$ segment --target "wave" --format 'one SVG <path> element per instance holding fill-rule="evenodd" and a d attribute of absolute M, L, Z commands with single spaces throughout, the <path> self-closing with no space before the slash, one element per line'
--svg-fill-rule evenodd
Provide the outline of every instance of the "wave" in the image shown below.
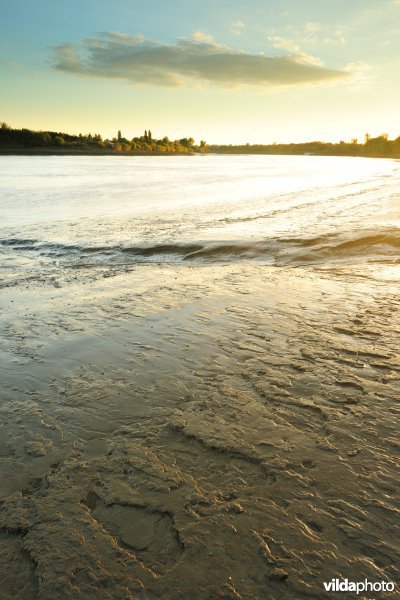
<path fill-rule="evenodd" d="M 191 253 L 199 252 L 203 249 L 203 245 L 195 244 L 158 244 L 147 247 L 141 246 L 123 247 L 120 251 L 134 255 L 146 257 L 146 256 L 163 255 L 179 255 L 185 257 Z"/>
<path fill-rule="evenodd" d="M 277 265 L 296 266 L 307 264 L 333 262 L 350 262 L 362 260 L 395 260 L 400 258 L 400 229 L 393 228 L 372 232 L 360 232 L 356 235 L 350 232 L 332 233 L 311 237 L 279 237 L 253 241 L 245 240 L 188 242 L 127 245 L 105 245 L 65 244 L 53 242 L 45 242 L 34 239 L 17 238 L 1 239 L 0 244 L 3 250 L 70 260 L 77 266 L 82 263 L 97 265 L 109 262 L 117 263 L 176 262 L 208 263 L 213 262 L 254 261 Z"/>
<path fill-rule="evenodd" d="M 28 249 L 35 249 L 38 240 L 32 239 L 10 238 L 6 239 L 0 240 L 0 245 L 12 248 L 16 250 L 21 249 L 27 250 Z"/>
<path fill-rule="evenodd" d="M 362 260 L 373 261 L 399 258 L 400 254 L 400 230 L 396 229 L 392 229 L 382 231 L 376 234 L 368 232 L 360 233 L 356 236 L 348 236 L 330 235 L 312 240 L 306 240 L 300 246 L 309 250 L 305 253 L 298 252 L 294 258 L 298 263 L 311 262 L 330 262 L 360 261 Z"/>
<path fill-rule="evenodd" d="M 359 249 L 382 245 L 396 248 L 400 248 L 400 235 L 380 234 L 382 235 L 373 235 L 367 236 L 360 238 L 347 241 L 340 244 L 336 246 L 337 250 L 342 251 L 351 250 L 355 248 Z"/>

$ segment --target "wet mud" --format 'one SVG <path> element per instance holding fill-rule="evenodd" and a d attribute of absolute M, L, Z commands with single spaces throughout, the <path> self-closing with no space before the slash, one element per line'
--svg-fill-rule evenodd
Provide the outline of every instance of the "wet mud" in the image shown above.
<path fill-rule="evenodd" d="M 143 265 L 89 281 L 84 270 L 75 281 L 59 278 L 59 287 L 38 282 L 1 291 L 0 516 L 0 571 L 2 575 L 2 597 L 27 600 L 88 599 L 239 599 L 292 600 L 329 598 L 322 583 L 336 577 L 370 581 L 397 580 L 399 544 L 398 432 L 400 297 L 394 280 L 360 276 L 359 269 L 291 269 L 233 264 L 208 266 Z"/>

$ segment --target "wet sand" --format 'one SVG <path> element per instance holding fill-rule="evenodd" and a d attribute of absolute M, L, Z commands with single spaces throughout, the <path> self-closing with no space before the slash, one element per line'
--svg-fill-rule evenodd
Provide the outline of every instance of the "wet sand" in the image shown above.
<path fill-rule="evenodd" d="M 0 290 L 0 366 L 1 390 L 0 461 L 0 544 L 1 598 L 7 599 L 140 599 L 191 600 L 238 599 L 293 600 L 330 598 L 322 583 L 336 577 L 354 580 L 395 581 L 398 574 L 399 536 L 398 431 L 400 301 L 395 266 L 364 269 L 331 267 L 291 268 L 236 263 L 209 265 L 137 265 L 93 280 L 83 268 L 45 282 L 34 281 Z"/>

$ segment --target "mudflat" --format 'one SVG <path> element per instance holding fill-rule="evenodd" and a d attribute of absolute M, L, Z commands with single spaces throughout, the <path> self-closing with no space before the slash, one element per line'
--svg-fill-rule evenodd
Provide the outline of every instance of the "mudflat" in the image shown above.
<path fill-rule="evenodd" d="M 371 284 L 349 274 L 345 281 L 323 272 L 286 272 L 263 266 L 162 267 L 145 265 L 111 279 L 105 278 L 89 290 L 79 283 L 59 288 L 32 288 L 18 294 L 11 288 L 2 293 L 1 514 L 1 563 L 5 573 L 4 598 L 144 598 L 323 598 L 322 583 L 339 573 L 344 577 L 375 580 L 395 578 L 398 547 L 398 435 L 396 421 L 400 377 L 399 334 L 399 299 L 395 286 L 376 287 L 371 297 Z M 12 316 L 7 326 L 3 315 Z"/>
<path fill-rule="evenodd" d="M 294 203 L 299 193 L 292 190 L 280 215 L 265 200 L 253 221 L 256 199 L 246 213 L 214 211 L 212 225 L 189 205 L 187 221 L 174 219 L 174 238 L 167 207 L 162 215 L 151 206 L 120 228 L 128 207 L 109 216 L 84 214 L 81 218 L 40 208 L 42 179 L 36 180 L 30 191 L 33 213 L 24 214 L 25 188 L 12 191 L 21 203 L 20 223 L 12 222 L 11 210 L 1 231 L 2 285 L 0 292 L 0 462 L 0 561 L 2 598 L 41 599 L 239 599 L 292 600 L 329 598 L 323 584 L 337 577 L 357 581 L 397 581 L 399 548 L 398 425 L 400 312 L 398 234 L 393 216 L 393 192 L 381 174 L 359 194 L 343 196 L 343 185 L 334 200 L 327 198 L 321 223 L 329 217 L 337 229 L 320 226 L 289 235 L 291 214 L 318 215 L 319 204 Z M 347 219 L 355 222 L 361 195 L 391 215 L 379 228 L 373 212 L 351 237 Z M 63 179 L 54 196 L 66 193 L 77 202 L 74 192 Z M 149 219 L 159 219 L 159 233 L 147 233 Z M 265 239 L 278 218 L 283 232 Z M 237 231 L 251 223 L 251 233 L 238 241 Z M 200 234 L 187 233 L 195 220 Z"/>

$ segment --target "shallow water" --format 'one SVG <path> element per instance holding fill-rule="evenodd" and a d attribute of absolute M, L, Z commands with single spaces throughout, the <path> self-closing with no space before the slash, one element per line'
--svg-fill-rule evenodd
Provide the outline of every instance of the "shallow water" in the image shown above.
<path fill-rule="evenodd" d="M 37 256 L 60 262 L 64 266 L 127 264 L 146 262 L 253 260 L 274 264 L 301 264 L 309 262 L 372 260 L 376 257 L 398 257 L 400 223 L 398 207 L 399 197 L 400 165 L 398 161 L 330 157 L 224 156 L 199 156 L 191 157 L 1 157 L 1 206 L 0 247 L 3 266 L 16 271 L 37 266 Z"/>
<path fill-rule="evenodd" d="M 0 500 L 0 567 L 3 598 L 205 599 L 225 598 L 293 600 L 329 598 L 322 584 L 337 576 L 352 580 L 395 581 L 398 576 L 399 503 L 398 484 L 398 404 L 399 382 L 400 162 L 385 160 L 313 157 L 202 156 L 189 157 L 0 157 L 0 333 Z"/>

